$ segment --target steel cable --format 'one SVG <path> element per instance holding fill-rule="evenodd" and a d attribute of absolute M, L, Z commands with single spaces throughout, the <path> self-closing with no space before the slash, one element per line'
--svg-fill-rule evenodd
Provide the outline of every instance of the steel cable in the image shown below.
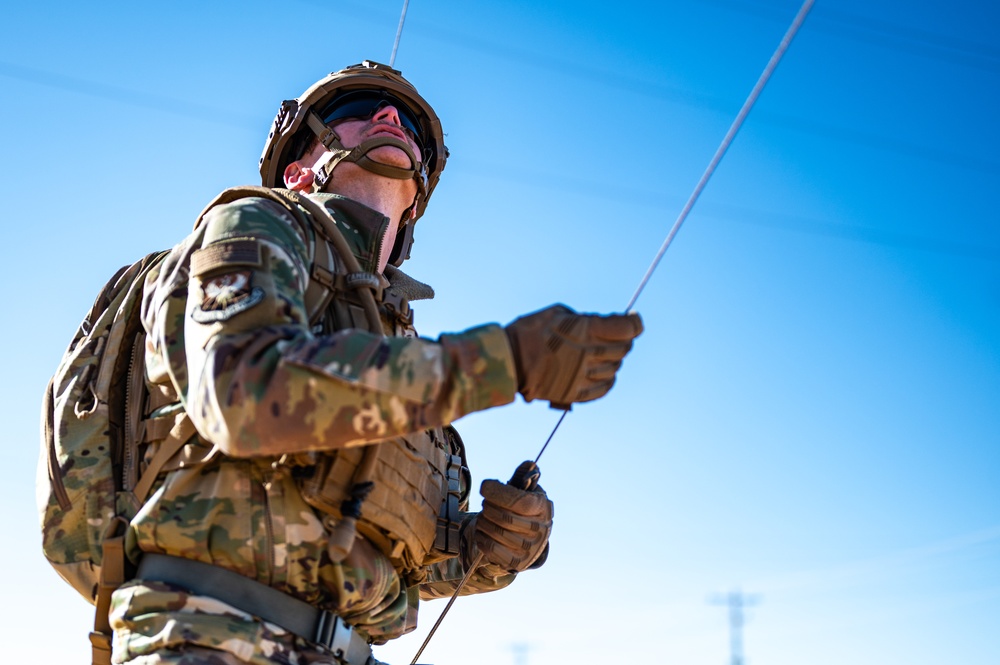
<path fill-rule="evenodd" d="M 626 312 L 631 311 L 671 243 L 715 171 L 736 135 L 814 4 L 815 0 L 805 0 L 740 110 L 674 224 L 671 228 L 625 309 Z M 471 564 L 410 664 L 415 665 L 481 560 L 481 552 Z M 565 409 L 535 459 L 536 464 L 552 440 L 569 411 Z"/>
<path fill-rule="evenodd" d="M 404 0 L 403 7 L 398 26 L 390 59 L 389 67 L 394 67 L 394 64 L 403 28 L 408 7 L 409 0 Z"/>

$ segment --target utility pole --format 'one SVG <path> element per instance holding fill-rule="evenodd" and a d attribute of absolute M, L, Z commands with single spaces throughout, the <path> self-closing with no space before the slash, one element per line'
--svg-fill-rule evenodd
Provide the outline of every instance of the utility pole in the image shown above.
<path fill-rule="evenodd" d="M 510 647 L 514 657 L 514 665 L 528 665 L 528 655 L 531 649 L 531 645 L 524 643 L 512 643 Z"/>
<path fill-rule="evenodd" d="M 730 650 L 731 654 L 730 665 L 744 665 L 742 631 L 744 623 L 744 617 L 743 612 L 745 608 L 755 605 L 759 602 L 759 595 L 745 595 L 737 589 L 724 595 L 717 595 L 710 599 L 711 604 L 727 605 L 729 609 L 730 637 Z"/>

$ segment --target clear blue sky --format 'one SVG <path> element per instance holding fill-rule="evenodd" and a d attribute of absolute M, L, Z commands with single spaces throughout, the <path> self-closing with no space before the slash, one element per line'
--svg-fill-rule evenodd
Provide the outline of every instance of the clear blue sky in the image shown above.
<path fill-rule="evenodd" d="M 820 0 L 639 303 L 647 327 L 608 398 L 574 410 L 541 461 L 543 483 L 557 505 L 551 559 L 505 592 L 460 601 L 422 660 L 438 664 L 514 664 L 516 644 L 527 651 L 522 663 L 636 662 L 723 665 L 728 661 L 727 616 L 711 596 L 737 588 L 760 596 L 745 625 L 745 656 L 755 665 L 1000 663 L 1000 140 L 1000 8 L 985 1 Z M 6 511 L 4 655 L 34 662 L 86 662 L 91 611 L 41 560 L 33 497 L 39 403 L 45 383 L 100 285 L 119 265 L 181 240 L 204 204 L 226 186 L 256 182 L 259 151 L 275 109 L 327 72 L 367 58 L 388 62 L 402 1 L 20 4 L 6 9 L 0 32 L 6 258 L 4 421 L 10 454 L 2 490 Z M 410 273 L 436 286 L 439 298 L 418 308 L 417 325 L 426 336 L 516 316 L 558 300 L 589 312 L 622 309 L 798 7 L 797 0 L 742 0 L 578 2 L 412 0 L 396 63 L 440 112 L 453 156 L 418 231 Z M 461 421 L 475 477 L 507 477 L 520 460 L 534 457 L 555 421 L 556 411 L 520 403 Z M 418 632 L 376 653 L 393 664 L 408 663 L 443 603 L 426 605 Z"/>

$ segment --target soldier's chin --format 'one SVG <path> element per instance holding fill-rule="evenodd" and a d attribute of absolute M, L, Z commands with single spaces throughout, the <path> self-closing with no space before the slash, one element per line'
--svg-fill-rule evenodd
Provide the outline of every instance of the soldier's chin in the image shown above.
<path fill-rule="evenodd" d="M 367 156 L 374 161 L 387 165 L 407 169 L 411 168 L 411 162 L 408 156 L 402 149 L 391 146 L 383 146 L 369 152 Z"/>

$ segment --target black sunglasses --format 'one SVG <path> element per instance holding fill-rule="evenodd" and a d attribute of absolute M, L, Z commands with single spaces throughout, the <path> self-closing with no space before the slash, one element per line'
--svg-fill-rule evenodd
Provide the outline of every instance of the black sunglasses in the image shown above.
<path fill-rule="evenodd" d="M 377 111 L 386 106 L 393 106 L 397 111 L 402 127 L 409 132 L 418 145 L 422 148 L 424 143 L 423 133 L 416 115 L 402 100 L 381 90 L 364 90 L 346 93 L 333 100 L 320 115 L 324 124 L 329 124 L 336 121 L 351 118 L 368 119 L 374 116 Z"/>

